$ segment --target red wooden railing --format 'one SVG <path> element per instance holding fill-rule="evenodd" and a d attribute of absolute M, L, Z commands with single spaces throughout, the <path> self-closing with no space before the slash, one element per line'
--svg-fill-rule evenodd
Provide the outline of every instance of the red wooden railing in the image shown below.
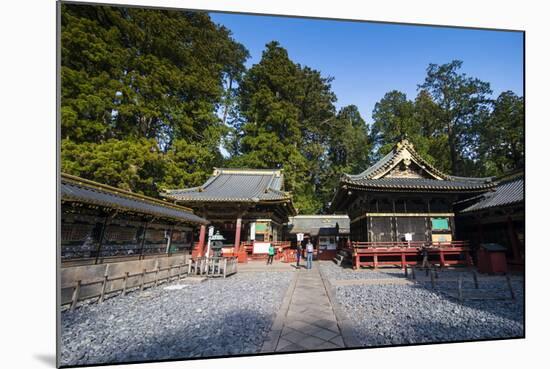
<path fill-rule="evenodd" d="M 366 242 L 350 241 L 347 246 L 350 248 L 409 248 L 420 248 L 424 247 L 433 248 L 445 248 L 468 247 L 470 242 L 466 241 L 447 241 L 443 242 L 429 241 L 394 241 L 386 242 L 388 241 L 381 242 L 377 241 L 373 242 Z"/>
<path fill-rule="evenodd" d="M 459 241 L 437 242 L 430 241 L 390 242 L 361 242 L 353 241 L 348 243 L 346 248 L 351 251 L 353 259 L 353 264 L 354 268 L 358 268 L 362 266 L 370 266 L 375 268 L 381 265 L 399 265 L 403 268 L 407 265 L 417 265 L 421 250 L 425 247 L 431 260 L 435 257 L 441 266 L 452 265 L 472 265 L 472 261 L 469 252 L 469 243 L 466 241 Z"/>

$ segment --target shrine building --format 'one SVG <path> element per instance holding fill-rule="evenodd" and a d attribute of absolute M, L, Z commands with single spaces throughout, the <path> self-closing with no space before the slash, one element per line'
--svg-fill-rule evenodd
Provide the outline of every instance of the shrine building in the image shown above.
<path fill-rule="evenodd" d="M 457 213 L 457 232 L 460 238 L 470 240 L 476 251 L 483 244 L 496 243 L 506 248 L 506 257 L 509 269 L 517 271 L 524 269 L 525 261 L 525 214 L 524 191 L 524 171 L 516 171 L 496 179 L 498 183 L 496 187 L 482 194 L 455 203 L 455 209 Z"/>
<path fill-rule="evenodd" d="M 387 247 L 394 247 L 402 265 L 416 262 L 416 255 L 410 252 L 403 254 L 399 248 L 414 246 L 448 247 L 446 251 L 458 259 L 468 258 L 467 248 L 456 239 L 456 233 L 454 203 L 486 192 L 496 186 L 491 178 L 471 178 L 452 176 L 438 170 L 419 155 L 407 139 L 403 139 L 395 145 L 389 153 L 376 163 L 357 175 L 343 174 L 330 206 L 330 212 L 349 215 L 350 221 L 350 240 L 355 243 L 356 266 L 360 263 L 362 255 L 357 256 L 357 247 L 372 248 Z M 366 264 L 377 266 L 379 258 L 375 256 Z M 386 255 L 381 252 L 379 256 L 391 264 L 391 255 Z M 438 257 L 444 262 L 445 255 L 439 253 Z"/>
<path fill-rule="evenodd" d="M 260 169 L 235 169 L 215 168 L 211 177 L 201 186 L 189 188 L 168 190 L 162 195 L 177 204 L 183 205 L 191 208 L 199 215 L 209 220 L 214 227 L 225 239 L 227 244 L 223 254 L 228 255 L 232 252 L 235 254 L 244 250 L 251 254 L 254 248 L 265 247 L 270 243 L 277 245 L 283 240 L 283 225 L 288 222 L 289 217 L 296 214 L 290 193 L 284 190 L 284 176 L 282 170 Z"/>
<path fill-rule="evenodd" d="M 68 174 L 62 173 L 60 185 L 61 207 L 61 261 L 63 266 L 84 265 L 136 260 L 177 255 L 189 255 L 196 242 L 204 244 L 204 237 L 197 240 L 195 234 L 203 233 L 208 221 L 194 214 L 192 209 L 175 205 L 169 202 L 138 194 Z"/>

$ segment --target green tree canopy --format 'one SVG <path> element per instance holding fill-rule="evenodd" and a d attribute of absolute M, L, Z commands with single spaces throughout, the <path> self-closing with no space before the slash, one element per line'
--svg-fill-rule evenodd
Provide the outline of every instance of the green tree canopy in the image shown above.
<path fill-rule="evenodd" d="M 118 7 L 63 4 L 61 14 L 61 93 L 62 170 L 143 193 L 156 194 L 160 185 L 196 185 L 199 178 L 206 178 L 213 166 L 221 164 L 223 159 L 219 148 L 223 136 L 229 131 L 217 114 L 223 108 L 230 109 L 234 104 L 235 86 L 232 81 L 239 81 L 245 69 L 244 63 L 249 53 L 241 44 L 234 41 L 229 30 L 212 22 L 207 13 Z M 143 146 L 143 139 L 157 146 L 158 158 L 163 165 L 145 166 L 139 171 L 140 182 L 124 174 L 125 167 L 131 168 L 134 151 Z M 112 160 L 119 157 L 120 173 L 112 168 L 112 163 L 102 162 L 102 158 Z M 194 160 L 188 158 L 193 153 L 202 157 Z M 180 163 L 174 163 L 175 158 L 182 159 Z M 78 151 L 84 152 L 81 156 L 76 155 Z M 120 148 L 121 156 L 115 153 Z M 170 173 L 162 172 L 168 168 Z"/>
<path fill-rule="evenodd" d="M 477 127 L 480 137 L 479 151 L 485 166 L 487 174 L 494 175 L 501 175 L 508 171 L 519 169 L 524 167 L 524 157 L 525 153 L 524 140 L 524 101 L 523 97 L 519 97 L 511 91 L 506 91 L 501 93 L 495 102 L 493 109 L 488 119 Z"/>
<path fill-rule="evenodd" d="M 475 158 L 477 150 L 475 136 L 470 129 L 485 119 L 490 107 L 490 84 L 473 77 L 469 77 L 459 71 L 462 66 L 462 61 L 455 60 L 444 65 L 430 64 L 427 69 L 427 75 L 423 84 L 418 86 L 430 94 L 433 100 L 438 106 L 441 113 L 440 117 L 448 139 L 448 143 L 451 173 L 457 175 L 468 175 L 468 162 Z"/>

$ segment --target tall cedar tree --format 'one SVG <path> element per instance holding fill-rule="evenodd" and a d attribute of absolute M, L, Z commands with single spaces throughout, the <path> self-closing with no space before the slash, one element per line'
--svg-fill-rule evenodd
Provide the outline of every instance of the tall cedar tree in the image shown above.
<path fill-rule="evenodd" d="M 206 13 L 114 7 L 63 4 L 61 14 L 61 76 L 62 170 L 89 178 L 155 196 L 162 187 L 198 185 L 208 177 L 213 165 L 220 165 L 223 159 L 219 149 L 220 137 L 228 130 L 217 115 L 222 106 L 231 108 L 234 85 L 231 81 L 238 81 L 245 69 L 244 62 L 248 56 L 247 50 L 231 38 L 230 30 L 214 24 Z M 145 163 L 138 160 L 144 142 L 156 144 L 159 160 L 144 156 Z M 117 173 L 109 168 L 114 160 L 123 161 L 118 169 L 128 173 Z M 139 174 L 140 181 L 130 180 L 135 175 L 132 170 Z M 96 166 L 98 170 L 90 171 L 90 166 Z M 189 158 L 189 153 L 194 153 L 197 157 Z"/>
<path fill-rule="evenodd" d="M 489 97 L 492 92 L 489 83 L 467 76 L 459 71 L 462 66 L 462 61 L 455 60 L 444 65 L 430 64 L 427 69 L 427 75 L 423 84 L 419 85 L 419 88 L 426 90 L 441 110 L 441 117 L 448 139 L 448 143 L 451 173 L 455 175 L 466 175 L 470 174 L 468 169 L 477 154 L 477 141 L 476 132 L 471 129 L 479 124 L 486 118 L 490 108 L 491 101 Z"/>
<path fill-rule="evenodd" d="M 232 166 L 260 168 L 282 168 L 285 172 L 286 189 L 294 192 L 296 205 L 302 213 L 313 213 L 319 211 L 324 205 L 324 199 L 319 195 L 324 191 L 320 176 L 325 162 L 327 140 L 326 135 L 330 131 L 335 109 L 333 103 L 336 99 L 330 85 L 331 78 L 323 78 L 319 72 L 295 63 L 289 57 L 287 51 L 276 42 L 268 43 L 260 61 L 248 70 L 239 87 L 239 111 L 242 119 L 235 125 L 237 136 L 236 151 L 231 161 Z"/>
<path fill-rule="evenodd" d="M 502 92 L 494 103 L 494 107 L 488 119 L 476 128 L 480 135 L 480 151 L 487 175 L 500 175 L 507 172 L 523 168 L 525 159 L 524 134 L 524 101 L 523 97 L 519 97 L 511 91 Z"/>

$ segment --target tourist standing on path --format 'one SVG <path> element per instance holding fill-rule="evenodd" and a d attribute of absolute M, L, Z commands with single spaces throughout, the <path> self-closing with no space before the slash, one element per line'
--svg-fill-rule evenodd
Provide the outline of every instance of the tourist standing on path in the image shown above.
<path fill-rule="evenodd" d="M 296 267 L 299 268 L 300 266 L 300 262 L 302 251 L 302 241 L 299 241 L 297 245 L 296 256 Z"/>
<path fill-rule="evenodd" d="M 273 259 L 275 251 L 275 250 L 272 244 L 270 244 L 268 251 L 268 257 L 267 264 L 272 264 Z"/>
<path fill-rule="evenodd" d="M 312 267 L 313 248 L 313 245 L 309 239 L 308 242 L 306 246 L 307 258 L 307 269 L 311 269 Z"/>

